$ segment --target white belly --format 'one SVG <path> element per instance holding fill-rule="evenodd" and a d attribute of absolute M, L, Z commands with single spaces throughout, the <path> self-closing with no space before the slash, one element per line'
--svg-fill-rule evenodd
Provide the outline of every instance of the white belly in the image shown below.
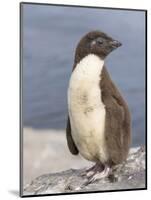
<path fill-rule="evenodd" d="M 106 148 L 104 132 L 105 124 L 105 108 L 103 103 L 101 100 L 101 92 L 99 86 L 100 77 L 101 71 L 103 67 L 104 61 L 95 55 L 91 54 L 83 59 L 78 63 L 71 76 L 68 92 L 68 107 L 72 133 L 72 137 L 82 156 L 89 160 L 94 161 L 99 160 L 105 162 L 108 158 Z"/>

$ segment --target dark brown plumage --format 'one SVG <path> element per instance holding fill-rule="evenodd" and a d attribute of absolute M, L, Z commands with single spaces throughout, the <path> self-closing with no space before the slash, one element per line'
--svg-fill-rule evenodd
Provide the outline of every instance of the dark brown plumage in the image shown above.
<path fill-rule="evenodd" d="M 100 86 L 102 90 L 102 100 L 104 103 L 106 107 L 106 117 L 105 132 L 107 145 L 110 158 L 109 162 L 113 164 L 118 164 L 125 160 L 127 158 L 128 152 L 130 146 L 131 138 L 131 126 L 130 113 L 127 105 L 125 101 L 121 95 L 119 91 L 111 79 L 108 72 L 107 71 L 106 67 L 104 65 L 101 76 Z"/>
<path fill-rule="evenodd" d="M 120 46 L 121 46 L 121 43 L 117 41 L 112 39 L 111 37 L 104 33 L 99 31 L 93 31 L 88 33 L 83 37 L 82 38 L 79 42 L 76 49 L 75 56 L 74 65 L 73 69 L 75 66 L 81 59 L 89 54 L 93 54 L 98 55 L 101 59 L 105 59 L 108 54 L 115 49 Z"/>
<path fill-rule="evenodd" d="M 103 66 L 99 84 L 101 91 L 101 99 L 105 106 L 106 113 L 105 118 L 105 130 L 104 130 L 107 149 L 109 156 L 109 160 L 105 163 L 100 163 L 101 169 L 102 171 L 102 164 L 107 165 L 111 167 L 124 161 L 127 157 L 130 145 L 131 139 L 131 124 L 130 113 L 127 105 L 125 101 L 117 88 L 111 79 L 109 74 L 105 66 Z M 106 34 L 102 32 L 98 31 L 94 31 L 87 34 L 82 38 L 77 46 L 76 50 L 73 71 L 79 61 L 83 58 L 89 54 L 94 54 L 98 56 L 104 60 L 109 53 L 121 45 L 122 44 L 113 39 Z M 68 117 L 66 132 L 68 146 L 72 154 L 77 155 L 79 151 L 75 144 L 74 140 L 73 140 L 71 131 L 70 118 Z M 96 167 L 94 167 L 94 168 L 96 171 Z"/>

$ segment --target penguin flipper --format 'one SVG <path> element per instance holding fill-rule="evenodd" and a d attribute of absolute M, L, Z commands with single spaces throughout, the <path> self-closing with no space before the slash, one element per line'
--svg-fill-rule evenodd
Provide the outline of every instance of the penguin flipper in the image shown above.
<path fill-rule="evenodd" d="M 70 121 L 69 117 L 68 117 L 66 129 L 66 134 L 67 142 L 69 149 L 72 154 L 77 155 L 79 152 L 73 140 L 71 133 L 71 128 Z"/>
<path fill-rule="evenodd" d="M 111 100 L 110 106 L 106 108 L 106 115 L 108 123 L 108 126 L 106 126 L 106 135 L 107 143 L 110 159 L 114 164 L 118 164 L 125 160 L 126 160 L 128 154 L 130 143 L 130 114 L 127 105 L 121 96 L 116 96 L 112 95 Z"/>

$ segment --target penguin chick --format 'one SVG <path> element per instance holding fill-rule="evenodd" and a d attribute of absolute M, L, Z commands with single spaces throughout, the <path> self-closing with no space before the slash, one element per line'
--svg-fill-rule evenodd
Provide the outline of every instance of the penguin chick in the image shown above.
<path fill-rule="evenodd" d="M 130 113 L 127 105 L 111 78 L 104 64 L 106 57 L 115 49 L 121 46 L 121 43 L 102 32 L 98 31 L 93 31 L 85 35 L 78 44 L 76 49 L 73 69 L 69 83 L 68 94 L 68 118 L 66 132 L 67 142 L 70 152 L 76 156 L 79 152 L 85 159 L 97 163 L 91 168 L 85 171 L 90 183 L 91 182 L 109 176 L 113 167 L 118 164 L 126 160 L 131 142 L 131 124 Z"/>

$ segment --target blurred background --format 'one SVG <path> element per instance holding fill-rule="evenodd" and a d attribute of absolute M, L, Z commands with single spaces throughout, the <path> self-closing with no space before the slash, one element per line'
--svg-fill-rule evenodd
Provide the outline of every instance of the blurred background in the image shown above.
<path fill-rule="evenodd" d="M 112 78 L 125 98 L 129 106 L 132 117 L 132 146 L 136 146 L 144 144 L 145 140 L 145 13 L 141 11 L 103 9 L 72 7 L 67 7 L 46 5 L 22 4 L 22 12 L 23 16 L 22 20 L 23 56 L 22 60 L 23 62 L 23 135 L 24 139 L 23 150 L 23 174 L 24 184 L 28 183 L 34 178 L 42 174 L 60 171 L 71 168 L 79 168 L 85 166 L 92 165 L 92 163 L 86 161 L 79 156 L 72 156 L 69 151 L 66 143 L 65 132 L 67 113 L 67 92 L 68 84 L 74 60 L 74 54 L 76 46 L 81 37 L 88 32 L 94 30 L 100 30 L 107 33 L 114 38 L 122 42 L 123 46 L 111 53 L 106 60 L 106 66 Z"/>

